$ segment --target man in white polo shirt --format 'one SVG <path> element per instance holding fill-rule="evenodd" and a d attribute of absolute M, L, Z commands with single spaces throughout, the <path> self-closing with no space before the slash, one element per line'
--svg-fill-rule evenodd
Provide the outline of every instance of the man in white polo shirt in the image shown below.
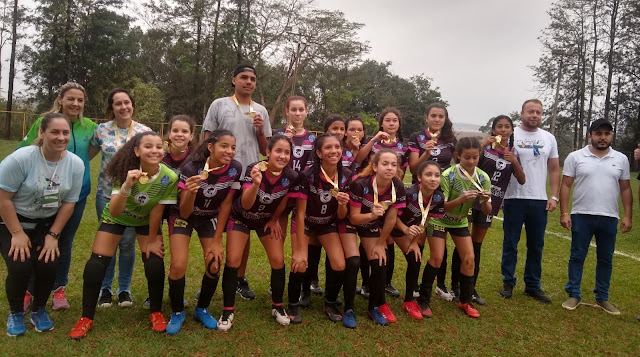
<path fill-rule="evenodd" d="M 618 200 L 621 195 L 624 212 L 620 227 L 622 233 L 628 232 L 632 225 L 632 191 L 630 185 L 630 164 L 626 156 L 610 147 L 613 138 L 612 125 L 604 119 L 599 119 L 593 122 L 589 130 L 589 136 L 591 143 L 582 149 L 571 153 L 565 160 L 560 195 L 561 224 L 572 232 L 571 252 L 568 267 L 568 281 L 564 289 L 570 297 L 561 305 L 568 310 L 575 310 L 579 305 L 581 298 L 581 283 L 584 261 L 588 252 L 592 237 L 595 236 L 597 256 L 595 287 L 594 292 L 597 306 L 610 314 L 619 315 L 620 311 L 609 302 L 609 291 L 619 215 L 618 208 Z M 570 215 L 568 211 L 571 187 L 574 183 L 573 200 Z"/>

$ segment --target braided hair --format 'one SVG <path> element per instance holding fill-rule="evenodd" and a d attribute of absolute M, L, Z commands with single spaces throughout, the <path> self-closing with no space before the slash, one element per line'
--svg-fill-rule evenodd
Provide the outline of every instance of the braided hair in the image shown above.
<path fill-rule="evenodd" d="M 223 129 L 219 129 L 213 131 L 207 140 L 201 143 L 183 162 L 180 166 L 180 168 L 184 167 L 188 162 L 194 162 L 197 166 L 201 166 L 208 159 L 211 154 L 208 148 L 208 144 L 215 145 L 222 137 L 226 136 L 230 136 L 235 138 L 231 131 Z"/>
<path fill-rule="evenodd" d="M 512 131 L 512 132 L 508 140 L 508 149 L 510 150 L 513 148 L 514 144 L 514 125 L 512 120 L 509 116 L 503 115 L 499 115 L 493 119 L 491 130 L 492 128 L 492 134 L 495 135 L 493 131 L 500 120 L 506 120 L 510 123 Z"/>
<path fill-rule="evenodd" d="M 343 148 L 343 144 L 336 134 L 325 133 L 318 136 L 314 146 L 314 149 L 312 154 L 313 156 L 312 174 L 311 181 L 314 186 L 320 182 L 321 160 L 316 152 L 321 151 L 324 142 L 329 138 L 335 138 L 338 142 Z M 343 169 L 342 160 L 339 160 L 337 164 L 337 179 L 338 185 L 341 181 L 341 178 L 343 174 Z"/>

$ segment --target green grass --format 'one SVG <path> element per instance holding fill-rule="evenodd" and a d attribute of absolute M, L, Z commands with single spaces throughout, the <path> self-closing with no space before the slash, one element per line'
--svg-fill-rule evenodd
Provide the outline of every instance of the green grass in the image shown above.
<path fill-rule="evenodd" d="M 478 308 L 482 316 L 475 321 L 466 317 L 452 304 L 433 298 L 434 318 L 415 322 L 401 311 L 401 299 L 391 299 L 391 307 L 398 317 L 398 323 L 387 327 L 376 327 L 365 318 L 366 300 L 356 296 L 357 329 L 353 330 L 328 322 L 321 311 L 322 299 L 314 295 L 311 308 L 303 310 L 304 324 L 297 326 L 279 327 L 270 316 L 270 299 L 267 294 L 270 271 L 266 256 L 258 240 L 253 238 L 248 275 L 251 285 L 258 295 L 255 301 L 237 300 L 236 324 L 229 333 L 205 330 L 189 316 L 178 336 L 150 332 L 147 311 L 140 307 L 147 294 L 142 264 L 137 259 L 133 285 L 134 308 L 125 309 L 114 307 L 98 310 L 94 327 L 86 340 L 78 342 L 68 340 L 68 332 L 81 314 L 82 272 L 90 250 L 97 225 L 93 194 L 89 198 L 83 222 L 75 239 L 68 294 L 72 306 L 71 310 L 50 313 L 55 325 L 55 331 L 40 334 L 29 328 L 26 336 L 18 338 L 0 337 L 0 356 L 40 355 L 46 352 L 67 355 L 89 354 L 123 356 L 148 355 L 340 355 L 404 355 L 409 354 L 432 355 L 513 355 L 525 353 L 539 355 L 637 355 L 640 324 L 634 317 L 640 312 L 640 282 L 637 278 L 639 262 L 625 257 L 615 256 L 610 300 L 623 312 L 621 316 L 610 316 L 599 310 L 584 305 L 572 313 L 559 306 L 567 298 L 564 292 L 570 241 L 547 234 L 543 266 L 542 286 L 553 300 L 551 305 L 540 304 L 522 294 L 522 275 L 526 248 L 522 238 L 517 273 L 519 284 L 511 301 L 497 297 L 501 285 L 500 263 L 502 240 L 501 224 L 498 220 L 485 239 L 478 290 L 489 304 Z M 192 239 L 191 253 L 187 275 L 186 297 L 191 301 L 186 313 L 191 314 L 195 304 L 193 297 L 199 286 L 203 270 L 201 249 L 197 239 Z M 633 180 L 635 226 L 631 232 L 618 237 L 617 249 L 640 257 L 640 226 L 637 200 L 638 180 Z M 593 302 L 595 252 L 592 248 L 585 264 L 583 283 L 583 302 Z M 406 264 L 397 248 L 394 285 L 403 292 Z M 569 235 L 559 224 L 559 211 L 549 214 L 548 230 Z M 223 304 L 220 285 L 210 305 L 214 315 L 218 317 Z M 0 158 L 4 158 L 18 143 L 0 140 Z M 6 296 L 3 292 L 0 296 L 0 319 L 5 322 L 8 312 Z M 99 164 L 98 159 L 92 162 L 92 176 L 95 181 Z M 165 288 L 164 313 L 169 317 L 170 309 Z M 0 263 L 0 279 L 6 278 L 6 266 Z M 170 251 L 165 260 L 168 269 Z"/>

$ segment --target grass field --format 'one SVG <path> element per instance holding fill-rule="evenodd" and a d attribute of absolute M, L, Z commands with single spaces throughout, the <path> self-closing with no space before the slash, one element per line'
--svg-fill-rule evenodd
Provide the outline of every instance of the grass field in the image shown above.
<path fill-rule="evenodd" d="M 257 239 L 253 238 L 250 263 L 247 276 L 258 297 L 253 302 L 237 298 L 235 326 L 229 333 L 206 330 L 191 318 L 187 319 L 179 335 L 154 334 L 149 328 L 148 313 L 140 307 L 147 294 L 142 263 L 137 259 L 132 291 L 135 304 L 132 308 L 112 307 L 98 310 L 94 327 L 85 340 L 79 342 L 68 340 L 68 332 L 81 314 L 82 274 L 97 226 L 94 204 L 94 194 L 90 195 L 83 222 L 75 239 L 68 294 L 72 308 L 62 312 L 50 312 L 56 330 L 41 334 L 29 327 L 26 337 L 14 338 L 4 337 L 5 327 L 0 327 L 0 355 L 13 356 L 41 355 L 45 353 L 60 355 L 102 355 L 125 356 L 150 355 L 297 355 L 336 355 L 340 356 L 407 355 L 639 355 L 640 323 L 635 319 L 640 310 L 640 238 L 640 224 L 637 198 L 638 184 L 634 174 L 632 181 L 634 196 L 634 228 L 630 233 L 618 235 L 617 250 L 632 255 L 636 259 L 615 255 L 610 301 L 622 311 L 621 316 L 611 316 L 597 309 L 585 305 L 572 312 L 564 310 L 560 305 L 567 297 L 564 290 L 571 241 L 550 234 L 546 236 L 542 282 L 543 288 L 554 301 L 549 305 L 542 304 L 522 295 L 522 276 L 526 247 L 522 238 L 517 271 L 518 282 L 512 300 L 502 300 L 497 293 L 502 286 L 500 270 L 502 230 L 499 220 L 489 232 L 484 243 L 478 292 L 489 304 L 478 308 L 482 316 L 476 320 L 469 319 L 452 303 L 433 298 L 434 318 L 415 321 L 401 311 L 402 300 L 390 298 L 392 308 L 398 318 L 398 323 L 385 327 L 378 327 L 365 318 L 366 300 L 356 296 L 357 329 L 351 330 L 329 322 L 322 313 L 322 297 L 313 296 L 311 308 L 303 311 L 303 325 L 280 327 L 270 316 L 270 298 L 267 293 L 270 271 L 264 250 Z M 193 297 L 199 286 L 203 270 L 200 245 L 197 239 L 192 239 L 185 297 L 190 299 L 187 313 L 192 314 L 195 303 Z M 595 251 L 591 249 L 585 264 L 583 283 L 583 302 L 593 302 Z M 400 251 L 396 248 L 396 267 L 393 284 L 403 292 L 406 265 Z M 568 237 L 571 233 L 560 227 L 557 211 L 549 215 L 548 230 Z M 223 305 L 220 285 L 210 307 L 217 318 Z M 6 294 L 0 293 L 0 319 L 4 325 L 8 313 Z M 0 141 L 0 159 L 9 154 L 18 142 Z M 166 286 L 163 310 L 167 318 L 170 314 Z M 97 157 L 92 163 L 92 179 L 96 179 L 99 162 Z M 4 280 L 7 268 L 3 262 L 0 266 L 0 278 Z M 170 251 L 164 259 L 168 270 Z M 324 273 L 321 267 L 321 282 Z"/>

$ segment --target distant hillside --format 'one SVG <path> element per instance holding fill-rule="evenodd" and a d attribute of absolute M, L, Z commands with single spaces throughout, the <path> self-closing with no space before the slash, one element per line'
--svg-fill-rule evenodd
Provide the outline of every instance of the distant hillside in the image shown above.
<path fill-rule="evenodd" d="M 481 126 L 476 124 L 458 123 L 453 123 L 453 127 L 455 134 L 456 138 L 467 137 L 476 137 L 481 141 L 486 135 L 478 130 Z"/>
<path fill-rule="evenodd" d="M 478 131 L 478 130 L 480 127 L 480 125 L 475 124 L 459 123 L 455 123 L 454 121 L 453 125 L 453 129 L 455 130 L 464 131 Z"/>

